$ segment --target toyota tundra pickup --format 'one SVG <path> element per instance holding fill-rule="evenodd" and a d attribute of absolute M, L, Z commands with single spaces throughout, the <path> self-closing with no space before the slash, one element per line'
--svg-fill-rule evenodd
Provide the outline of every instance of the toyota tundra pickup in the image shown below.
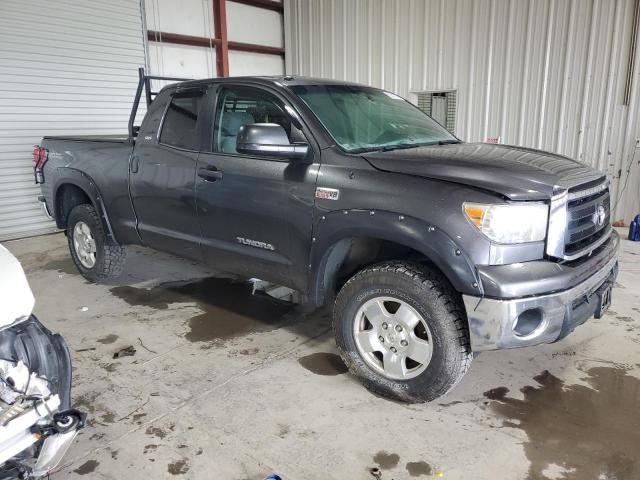
<path fill-rule="evenodd" d="M 150 77 L 141 72 L 127 135 L 94 137 L 46 137 L 34 151 L 36 181 L 41 184 L 43 205 L 67 236 L 71 255 L 80 273 L 93 282 L 117 276 L 124 266 L 126 245 L 140 244 L 205 263 L 217 269 L 290 287 L 316 306 L 333 304 L 333 326 L 338 348 L 346 365 L 374 392 L 405 401 L 429 401 L 447 393 L 467 371 L 475 352 L 528 346 L 559 341 L 591 317 L 600 318 L 609 305 L 617 268 L 618 236 L 611 226 L 608 181 L 602 173 L 560 155 L 523 147 L 462 142 L 411 103 L 388 91 L 339 81 L 292 77 L 246 77 L 177 82 L 152 93 Z M 144 89 L 148 108 L 140 126 L 133 124 Z"/>

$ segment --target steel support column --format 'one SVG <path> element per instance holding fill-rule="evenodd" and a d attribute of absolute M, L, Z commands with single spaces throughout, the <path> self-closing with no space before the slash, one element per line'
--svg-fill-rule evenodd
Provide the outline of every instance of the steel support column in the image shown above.
<path fill-rule="evenodd" d="M 220 42 L 216 44 L 216 61 L 217 77 L 229 77 L 229 69 L 228 52 L 229 48 L 227 30 L 226 5 L 226 0 L 213 0 L 213 8 L 214 30 L 215 38 Z"/>

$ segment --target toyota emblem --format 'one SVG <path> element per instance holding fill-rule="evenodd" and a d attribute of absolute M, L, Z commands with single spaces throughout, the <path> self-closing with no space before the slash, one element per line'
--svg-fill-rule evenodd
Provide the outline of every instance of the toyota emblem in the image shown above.
<path fill-rule="evenodd" d="M 597 207 L 595 214 L 594 212 L 594 214 L 593 218 L 594 224 L 598 226 L 602 226 L 604 224 L 606 217 L 606 211 L 603 205 L 602 204 Z"/>

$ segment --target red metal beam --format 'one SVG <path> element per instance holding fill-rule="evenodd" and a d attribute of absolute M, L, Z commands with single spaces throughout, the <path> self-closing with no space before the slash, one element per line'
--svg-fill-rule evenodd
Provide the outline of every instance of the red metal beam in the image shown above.
<path fill-rule="evenodd" d="M 213 0 L 213 8 L 214 30 L 215 38 L 220 42 L 217 46 L 216 51 L 216 57 L 217 77 L 229 77 L 228 46 L 227 24 L 226 9 L 226 0 Z"/>
<path fill-rule="evenodd" d="M 220 41 L 219 39 L 211 39 L 204 37 L 200 37 L 180 34 L 160 32 L 150 30 L 146 33 L 150 41 L 184 45 L 204 47 L 210 47 L 212 46 L 217 47 Z"/>
<path fill-rule="evenodd" d="M 284 56 L 285 52 L 284 48 L 268 46 L 253 44 L 237 42 L 229 41 L 228 46 L 229 50 L 241 51 L 248 52 L 264 54 L 268 54 Z"/>
<path fill-rule="evenodd" d="M 148 35 L 149 41 L 192 46 L 206 47 L 215 46 L 219 51 L 221 44 L 221 40 L 217 38 L 216 39 L 178 34 L 161 32 L 149 30 Z M 284 56 L 285 51 L 284 48 L 229 41 L 227 43 L 228 50 L 242 51 L 263 54 L 267 54 Z"/>
<path fill-rule="evenodd" d="M 282 13 L 284 12 L 284 8 L 281 1 L 263 0 L 229 0 L 238 3 L 239 3 L 259 8 L 267 9 Z"/>

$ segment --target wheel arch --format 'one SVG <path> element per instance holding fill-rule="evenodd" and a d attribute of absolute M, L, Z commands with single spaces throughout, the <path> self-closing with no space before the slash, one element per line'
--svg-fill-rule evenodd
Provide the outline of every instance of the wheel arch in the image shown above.
<path fill-rule="evenodd" d="M 53 191 L 53 210 L 57 227 L 66 230 L 68 217 L 71 211 L 75 206 L 83 204 L 91 204 L 95 209 L 102 223 L 107 239 L 107 243 L 111 245 L 119 245 L 111 226 L 106 208 L 99 190 L 96 184 L 88 175 L 76 169 L 65 167 L 61 173 L 61 177 L 56 184 Z"/>
<path fill-rule="evenodd" d="M 361 210 L 346 210 L 321 214 L 315 225 L 310 264 L 309 295 L 311 302 L 318 306 L 331 302 L 339 289 L 346 280 L 357 271 L 379 261 L 410 259 L 428 264 L 442 273 L 458 292 L 478 295 L 482 295 L 482 287 L 474 265 L 460 247 L 446 232 L 423 220 L 404 216 L 393 212 Z"/>

